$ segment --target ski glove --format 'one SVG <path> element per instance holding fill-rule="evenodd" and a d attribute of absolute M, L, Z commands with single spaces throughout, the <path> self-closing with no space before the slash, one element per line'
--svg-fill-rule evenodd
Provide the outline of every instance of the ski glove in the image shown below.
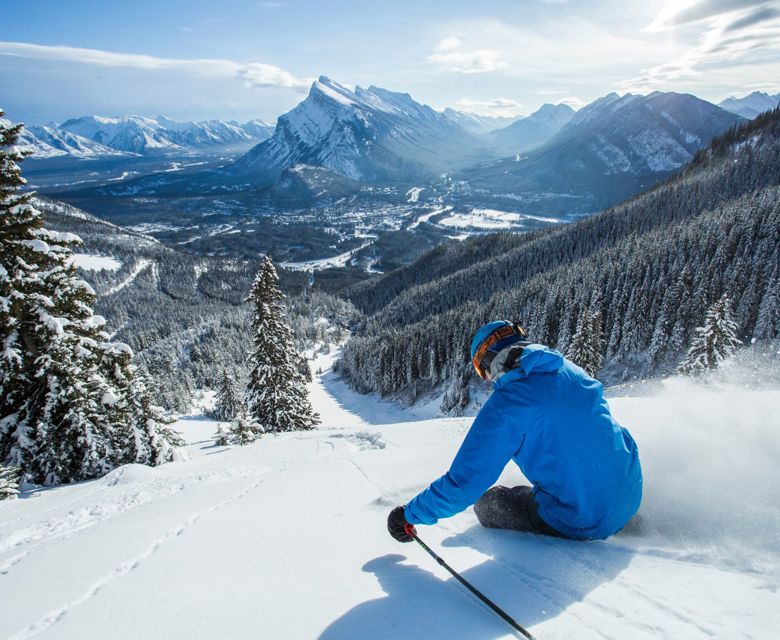
<path fill-rule="evenodd" d="M 400 542 L 410 542 L 413 540 L 412 536 L 407 533 L 405 529 L 407 526 L 411 526 L 407 521 L 404 514 L 404 506 L 397 506 L 389 513 L 387 524 L 388 530 L 391 536 Z M 416 529 L 412 526 L 412 530 L 416 533 Z"/>

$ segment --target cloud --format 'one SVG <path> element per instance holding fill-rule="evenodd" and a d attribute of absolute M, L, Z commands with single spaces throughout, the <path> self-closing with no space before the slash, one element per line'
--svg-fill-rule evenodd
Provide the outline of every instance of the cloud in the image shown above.
<path fill-rule="evenodd" d="M 512 99 L 498 97 L 492 100 L 483 101 L 466 98 L 459 100 L 456 104 L 458 110 L 482 115 L 495 116 L 513 116 L 520 115 L 523 105 Z"/>
<path fill-rule="evenodd" d="M 762 22 L 772 20 L 780 16 L 780 10 L 768 6 L 761 7 L 756 10 L 749 13 L 729 24 L 723 30 L 727 32 L 741 30 L 758 24 Z"/>
<path fill-rule="evenodd" d="M 560 104 L 564 104 L 569 106 L 574 109 L 577 110 L 585 106 L 588 102 L 576 96 L 567 96 L 560 99 L 555 102 L 556 105 Z"/>
<path fill-rule="evenodd" d="M 435 51 L 440 52 L 445 52 L 460 47 L 463 43 L 459 38 L 455 37 L 449 37 L 441 40 L 437 46 L 436 45 Z"/>
<path fill-rule="evenodd" d="M 429 61 L 442 65 L 450 72 L 469 74 L 490 72 L 509 67 L 499 51 L 485 49 L 467 50 L 463 48 L 463 41 L 457 37 L 448 37 L 441 40 L 429 57 Z"/>
<path fill-rule="evenodd" d="M 283 69 L 265 63 L 241 63 L 224 59 L 178 59 L 164 58 L 140 54 L 131 54 L 64 46 L 51 46 L 14 42 L 0 42 L 0 55 L 11 55 L 24 58 L 109 67 L 118 67 L 149 70 L 172 71 L 191 76 L 228 77 L 242 79 L 247 86 L 268 87 L 275 87 L 304 92 L 308 90 L 312 79 L 298 78 Z"/>
<path fill-rule="evenodd" d="M 643 69 L 640 75 L 620 83 L 622 90 L 646 90 L 656 88 L 663 88 L 671 82 L 699 78 L 705 74 L 711 77 L 716 70 L 737 67 L 749 69 L 750 75 L 771 74 L 766 65 L 777 65 L 780 58 L 777 53 L 780 49 L 780 11 L 764 2 L 729 0 L 701 0 L 669 14 L 661 13 L 647 29 L 648 31 L 673 30 L 685 25 L 700 24 L 701 30 L 697 42 L 673 58 L 655 66 Z M 741 84 L 750 81 L 752 77 L 741 77 Z"/>
<path fill-rule="evenodd" d="M 565 94 L 566 92 L 565 90 L 559 89 L 543 89 L 536 92 L 536 95 L 556 95 Z"/>
<path fill-rule="evenodd" d="M 702 21 L 734 11 L 738 11 L 757 6 L 766 4 L 768 0 L 698 0 L 684 6 L 677 2 L 668 4 L 659 14 L 653 22 L 645 30 L 650 31 L 657 31 L 675 28 L 684 25 Z"/>

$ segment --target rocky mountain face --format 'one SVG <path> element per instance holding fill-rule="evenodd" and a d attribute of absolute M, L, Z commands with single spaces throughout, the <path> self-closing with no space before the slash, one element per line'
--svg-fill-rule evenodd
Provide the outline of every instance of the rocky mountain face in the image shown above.
<path fill-rule="evenodd" d="M 446 116 L 413 100 L 408 94 L 392 92 L 372 85 L 367 89 L 358 86 L 353 90 L 323 76 L 313 83 L 308 97 L 291 111 L 280 117 L 273 136 L 250 151 L 225 171 L 235 176 L 241 176 L 256 184 L 271 184 L 286 170 L 298 164 L 319 166 L 352 180 L 367 182 L 400 182 L 428 180 L 496 155 L 490 144 L 469 133 Z"/>

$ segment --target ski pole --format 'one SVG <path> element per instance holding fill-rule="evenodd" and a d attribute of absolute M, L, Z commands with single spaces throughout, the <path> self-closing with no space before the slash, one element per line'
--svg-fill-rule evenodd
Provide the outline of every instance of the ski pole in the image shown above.
<path fill-rule="evenodd" d="M 533 636 L 510 616 L 472 585 L 457 572 L 453 569 L 425 543 L 419 538 L 413 525 L 407 524 L 404 528 L 405 533 L 413 538 L 421 547 L 466 588 L 495 613 L 513 628 L 529 640 L 534 640 Z"/>

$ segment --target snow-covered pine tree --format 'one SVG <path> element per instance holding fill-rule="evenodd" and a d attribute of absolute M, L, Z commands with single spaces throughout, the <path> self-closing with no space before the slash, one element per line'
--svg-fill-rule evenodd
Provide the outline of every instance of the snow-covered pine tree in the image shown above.
<path fill-rule="evenodd" d="M 137 461 L 135 456 L 116 449 L 134 423 L 123 392 L 113 379 L 116 361 L 110 349 L 103 318 L 93 314 L 94 290 L 78 277 L 72 262 L 72 247 L 81 241 L 76 235 L 45 230 L 42 216 L 30 203 L 31 195 L 17 193 L 24 182 L 18 163 L 24 157 L 14 147 L 21 129 L 0 118 L 0 346 L 0 463 L 20 467 L 25 481 L 52 484 L 99 477 L 118 464 Z M 138 433 L 147 433 L 145 426 Z"/>
<path fill-rule="evenodd" d="M 247 410 L 250 418 L 259 425 L 261 431 L 276 432 L 309 429 L 319 422 L 319 417 L 313 410 L 307 396 L 306 382 L 299 370 L 300 356 L 294 348 L 292 331 L 286 322 L 283 308 L 280 302 L 284 297 L 278 287 L 278 277 L 270 257 L 266 257 L 256 277 L 249 298 L 254 305 L 253 332 L 253 351 L 250 357 L 251 371 L 246 396 Z"/>
<path fill-rule="evenodd" d="M 133 352 L 128 345 L 118 342 L 109 342 L 100 345 L 104 361 L 110 382 L 117 393 L 117 397 L 104 397 L 103 403 L 118 410 L 117 422 L 123 426 L 115 430 L 114 447 L 117 465 L 132 462 L 154 466 L 175 460 L 181 460 L 187 457 L 182 448 L 186 444 L 181 435 L 169 426 L 176 421 L 153 402 L 149 389 L 151 385 L 147 377 L 132 362 Z"/>
<path fill-rule="evenodd" d="M 589 308 L 585 307 L 579 316 L 576 329 L 565 355 L 568 359 L 584 369 L 591 377 L 595 377 L 603 363 L 604 340 L 602 334 L 602 316 L 600 311 L 591 314 Z"/>
<path fill-rule="evenodd" d="M 678 373 L 689 375 L 699 375 L 709 370 L 717 368 L 719 364 L 732 355 L 741 341 L 736 338 L 737 330 L 737 325 L 732 316 L 731 303 L 728 296 L 725 294 L 707 310 L 704 325 L 695 329 L 696 336 L 684 360 L 678 367 Z"/>
<path fill-rule="evenodd" d="M 249 444 L 255 441 L 258 435 L 262 430 L 260 426 L 253 423 L 244 413 L 235 418 L 230 427 L 229 444 L 236 444 L 241 446 Z"/>
<path fill-rule="evenodd" d="M 226 369 L 223 369 L 215 400 L 215 404 L 211 414 L 215 419 L 228 422 L 233 420 L 243 409 L 243 400 L 237 389 L 234 381 L 227 373 Z"/>
<path fill-rule="evenodd" d="M 214 442 L 215 446 L 227 446 L 231 444 L 231 433 L 229 429 L 227 430 L 224 429 L 221 423 L 217 423 L 217 431 L 215 435 Z"/>
<path fill-rule="evenodd" d="M 18 487 L 21 476 L 21 469 L 18 467 L 5 467 L 0 464 L 0 500 L 12 498 L 18 494 Z"/>

